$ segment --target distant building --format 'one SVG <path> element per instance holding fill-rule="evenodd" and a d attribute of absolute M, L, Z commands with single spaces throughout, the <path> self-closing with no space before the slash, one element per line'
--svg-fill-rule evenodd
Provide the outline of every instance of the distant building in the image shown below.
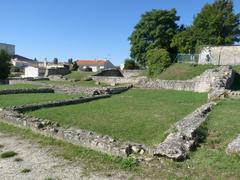
<path fill-rule="evenodd" d="M 10 44 L 0 43 L 0 51 L 1 49 L 6 51 L 9 55 L 15 55 L 15 45 Z"/>
<path fill-rule="evenodd" d="M 11 60 L 11 62 L 13 66 L 18 68 L 23 69 L 28 66 L 37 66 L 38 62 L 28 58 L 18 55 L 12 55 Z"/>
<path fill-rule="evenodd" d="M 108 60 L 77 60 L 77 66 L 78 64 L 80 70 L 84 70 L 88 68 L 91 68 L 93 72 L 97 72 L 101 70 L 115 68 L 115 66 Z"/>
<path fill-rule="evenodd" d="M 41 68 L 37 67 L 29 66 L 27 67 L 25 67 L 24 70 L 24 77 L 33 77 L 31 78 L 43 77 L 45 75 L 46 69 Z"/>
<path fill-rule="evenodd" d="M 204 47 L 201 51 L 199 55 L 199 64 L 205 64 L 224 65 L 239 65 L 240 63 L 240 46 L 234 45 L 236 46 L 210 46 Z"/>

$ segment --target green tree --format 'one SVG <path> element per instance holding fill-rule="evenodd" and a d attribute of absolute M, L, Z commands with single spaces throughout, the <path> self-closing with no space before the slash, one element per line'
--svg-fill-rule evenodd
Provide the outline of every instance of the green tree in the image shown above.
<path fill-rule="evenodd" d="M 73 59 L 71 58 L 68 59 L 68 64 L 73 64 Z"/>
<path fill-rule="evenodd" d="M 240 31 L 239 27 L 240 23 L 240 14 L 235 14 L 234 12 L 234 8 L 233 1 L 231 0 L 214 0 L 216 1 L 212 4 L 207 4 L 203 7 L 201 11 L 196 17 L 194 20 L 193 25 L 194 31 L 198 41 L 198 44 L 207 45 L 230 45 L 234 43 L 235 42 L 239 42 L 240 38 Z"/>
<path fill-rule="evenodd" d="M 58 64 L 58 58 L 54 58 L 53 63 L 54 64 Z"/>
<path fill-rule="evenodd" d="M 197 41 L 197 39 L 195 35 L 192 27 L 189 27 L 182 31 L 181 31 L 173 37 L 171 44 L 171 47 L 176 47 L 179 53 L 184 53 L 195 52 L 195 48 Z"/>
<path fill-rule="evenodd" d="M 142 15 L 140 22 L 136 25 L 133 32 L 129 38 L 131 46 L 131 57 L 135 59 L 140 64 L 144 66 L 147 64 L 147 59 L 146 57 L 149 50 L 157 48 L 161 48 L 165 49 L 170 53 L 174 53 L 176 52 L 175 48 L 170 47 L 170 46 L 172 39 L 177 32 L 179 26 L 175 23 L 180 19 L 176 14 L 176 9 L 171 9 L 173 10 L 153 10 Z"/>
<path fill-rule="evenodd" d="M 135 60 L 131 59 L 126 59 L 124 63 L 124 69 L 126 70 L 130 69 L 128 70 L 133 69 L 139 69 L 139 67 L 137 63 L 136 64 Z"/>
<path fill-rule="evenodd" d="M 10 70 L 11 66 L 10 61 L 11 60 L 10 56 L 6 51 L 2 50 L 0 50 L 0 79 L 4 79 L 8 78 L 9 74 L 10 74 Z"/>
<path fill-rule="evenodd" d="M 147 57 L 148 61 L 147 66 L 148 64 L 148 72 L 149 76 L 156 76 L 158 75 L 165 69 L 169 66 L 171 62 L 171 58 L 170 57 L 169 52 L 164 49 L 156 49 L 158 48 L 150 50 L 147 53 Z"/>
<path fill-rule="evenodd" d="M 74 61 L 72 69 L 73 71 L 77 71 L 79 67 L 76 61 L 75 63 Z"/>

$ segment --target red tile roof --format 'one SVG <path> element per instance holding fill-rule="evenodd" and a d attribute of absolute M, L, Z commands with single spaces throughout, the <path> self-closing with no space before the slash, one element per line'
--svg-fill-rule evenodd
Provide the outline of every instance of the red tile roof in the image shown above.
<path fill-rule="evenodd" d="M 77 64 L 80 65 L 105 65 L 106 63 L 106 61 L 104 60 L 77 60 Z"/>

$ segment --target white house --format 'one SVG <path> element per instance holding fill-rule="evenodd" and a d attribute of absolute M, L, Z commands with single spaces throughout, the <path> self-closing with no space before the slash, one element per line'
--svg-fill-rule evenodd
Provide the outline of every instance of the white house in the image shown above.
<path fill-rule="evenodd" d="M 43 77 L 45 73 L 45 69 L 40 68 L 38 67 L 28 66 L 24 68 L 24 77 L 33 77 L 31 78 L 41 77 L 41 76 Z"/>
<path fill-rule="evenodd" d="M 93 72 L 97 72 L 101 70 L 107 69 L 111 69 L 116 67 L 108 60 L 77 60 L 76 62 L 80 69 L 85 70 L 83 69 L 91 68 Z"/>

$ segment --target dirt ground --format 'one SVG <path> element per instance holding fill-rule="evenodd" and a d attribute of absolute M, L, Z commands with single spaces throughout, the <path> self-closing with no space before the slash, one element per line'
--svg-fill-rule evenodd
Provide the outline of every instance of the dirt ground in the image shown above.
<path fill-rule="evenodd" d="M 74 180 L 83 179 L 128 179 L 127 175 L 123 173 L 119 173 L 111 174 L 111 176 L 105 176 L 100 173 L 87 173 L 84 169 L 84 164 L 79 163 L 73 163 L 58 157 L 53 156 L 53 149 L 40 147 L 37 143 L 33 144 L 26 140 L 21 139 L 16 137 L 8 136 L 4 134 L 0 133 L 0 145 L 4 145 L 0 149 L 0 154 L 7 151 L 13 151 L 19 153 L 16 156 L 8 158 L 0 158 L 0 180 L 40 180 L 55 179 L 53 180 L 64 179 Z M 25 173 L 21 172 L 25 169 L 29 169 L 31 171 Z M 16 161 L 16 158 L 21 158 L 23 161 Z"/>

